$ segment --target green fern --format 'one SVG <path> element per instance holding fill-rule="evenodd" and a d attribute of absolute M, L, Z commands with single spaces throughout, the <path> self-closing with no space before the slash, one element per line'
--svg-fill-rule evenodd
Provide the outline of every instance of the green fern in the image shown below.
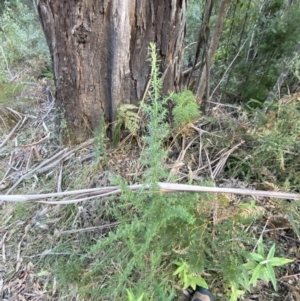
<path fill-rule="evenodd" d="M 124 124 L 125 128 L 134 136 L 136 136 L 139 128 L 139 120 L 140 118 L 137 112 L 134 112 L 138 110 L 138 107 L 132 104 L 123 104 L 119 107 L 118 111 L 117 120 L 117 124 L 121 124 L 120 125 Z"/>
<path fill-rule="evenodd" d="M 187 125 L 187 124 L 195 121 L 200 118 L 200 114 L 199 109 L 194 96 L 192 92 L 188 90 L 186 90 L 178 94 L 173 94 L 170 98 L 175 102 L 175 106 L 172 111 L 174 122 L 175 127 L 181 127 Z"/>
<path fill-rule="evenodd" d="M 120 140 L 121 136 L 121 130 L 123 126 L 128 130 L 131 135 L 136 136 L 137 136 L 139 128 L 139 122 L 140 118 L 138 112 L 137 113 L 138 107 L 132 104 L 122 104 L 118 109 L 117 113 L 116 124 L 114 128 L 113 135 L 113 145 L 117 145 Z"/>

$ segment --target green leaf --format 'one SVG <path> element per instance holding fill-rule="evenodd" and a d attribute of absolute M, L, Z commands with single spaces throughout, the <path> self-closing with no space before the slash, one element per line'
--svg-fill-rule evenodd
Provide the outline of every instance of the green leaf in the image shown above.
<path fill-rule="evenodd" d="M 173 274 L 174 275 L 176 275 L 183 271 L 185 269 L 185 265 L 181 263 L 181 265 L 177 268 Z"/>
<path fill-rule="evenodd" d="M 231 294 L 230 301 L 237 301 L 237 300 L 240 296 L 244 295 L 245 291 L 239 290 L 238 291 L 238 287 L 237 283 L 233 282 L 229 283 L 231 284 Z"/>
<path fill-rule="evenodd" d="M 138 301 L 142 301 L 144 296 L 144 293 L 142 293 L 142 295 L 136 300 Z"/>
<path fill-rule="evenodd" d="M 183 289 L 187 289 L 190 285 L 191 287 L 191 280 L 185 272 L 183 279 Z"/>
<path fill-rule="evenodd" d="M 262 273 L 260 279 L 261 279 L 267 282 L 270 280 L 270 276 L 268 271 L 265 265 L 262 271 Z"/>
<path fill-rule="evenodd" d="M 131 301 L 135 301 L 135 297 L 132 291 L 127 289 L 126 289 L 128 297 L 128 300 Z"/>
<path fill-rule="evenodd" d="M 248 291 L 250 291 L 250 287 L 249 280 L 248 271 L 245 269 L 244 268 L 241 274 L 241 277 L 239 277 L 238 281 L 240 285 L 241 285 Z"/>
<path fill-rule="evenodd" d="M 273 266 L 281 266 L 292 262 L 295 261 L 290 259 L 284 258 L 274 257 L 268 262 Z"/>
<path fill-rule="evenodd" d="M 274 257 L 275 251 L 275 244 L 273 244 L 273 245 L 269 251 L 268 255 L 267 256 L 267 260 L 269 261 Z"/>
<path fill-rule="evenodd" d="M 261 255 L 257 253 L 249 253 L 249 257 L 254 260 L 258 262 L 260 262 L 264 260 L 264 257 Z"/>
<path fill-rule="evenodd" d="M 37 276 L 40 277 L 44 276 L 48 274 L 48 271 L 43 269 L 41 269 L 40 272 L 37 273 Z"/>
<path fill-rule="evenodd" d="M 263 266 L 259 264 L 260 265 L 257 265 L 255 269 L 254 268 L 252 276 L 250 280 L 250 284 L 254 284 L 252 285 L 255 286 L 257 285 L 257 281 L 260 277 L 261 278 L 263 272 L 264 266 Z"/>
<path fill-rule="evenodd" d="M 274 270 L 270 263 L 269 262 L 266 266 L 266 269 L 268 272 L 269 277 L 272 283 L 273 287 L 276 292 L 277 288 L 276 283 L 276 278 Z"/>
<path fill-rule="evenodd" d="M 249 261 L 246 263 L 242 265 L 249 271 L 253 271 L 257 265 L 257 263 L 253 261 Z"/>
<path fill-rule="evenodd" d="M 264 257 L 264 245 L 263 244 L 262 237 L 260 237 L 258 243 L 258 254 L 259 254 Z"/>
<path fill-rule="evenodd" d="M 196 290 L 196 284 L 197 286 L 196 279 L 195 278 L 191 278 L 190 281 L 190 285 L 189 286 L 194 290 Z"/>
<path fill-rule="evenodd" d="M 183 279 L 182 280 L 185 288 L 186 287 L 186 289 L 189 285 L 189 284 L 186 286 L 186 283 L 189 283 L 189 281 L 188 276 L 186 272 L 184 272 L 183 275 Z"/>
<path fill-rule="evenodd" d="M 208 285 L 205 280 L 205 279 L 199 276 L 198 276 L 196 280 L 196 283 L 197 285 L 202 287 L 208 289 Z"/>

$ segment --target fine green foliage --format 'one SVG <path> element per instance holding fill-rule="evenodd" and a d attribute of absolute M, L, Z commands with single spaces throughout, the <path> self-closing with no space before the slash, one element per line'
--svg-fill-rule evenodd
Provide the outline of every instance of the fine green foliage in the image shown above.
<path fill-rule="evenodd" d="M 13 4 L 8 1 L 4 1 L 3 10 L 0 16 L 0 38 L 1 42 L 0 49 L 0 82 L 11 81 L 14 77 L 13 69 L 21 62 L 26 64 L 32 74 L 36 76 L 40 74 L 50 60 L 49 54 L 45 39 L 37 16 L 34 11 L 20 0 L 16 0 Z"/>
<path fill-rule="evenodd" d="M 257 110 L 255 110 L 248 114 L 247 121 L 249 125 L 241 132 L 239 128 L 233 131 L 233 135 L 242 137 L 246 142 L 242 148 L 228 160 L 228 167 L 232 176 L 241 176 L 247 179 L 252 178 L 270 181 L 276 179 L 277 185 L 280 183 L 285 185 L 288 190 L 295 189 L 300 186 L 300 177 L 298 149 L 299 142 L 300 122 L 300 106 L 299 102 L 291 97 L 291 103 L 280 102 L 274 105 L 266 115 Z"/>
<path fill-rule="evenodd" d="M 154 43 L 150 43 L 151 67 L 151 87 L 149 93 L 149 98 L 150 104 L 148 105 L 142 102 L 142 108 L 148 119 L 148 126 L 147 124 L 148 135 L 143 138 L 147 146 L 141 156 L 142 163 L 148 166 L 147 170 L 144 176 L 145 180 L 149 183 L 154 184 L 163 178 L 166 174 L 162 164 L 163 160 L 166 155 L 166 152 L 163 148 L 162 142 L 167 136 L 169 132 L 169 126 L 165 121 L 167 114 L 165 106 L 169 98 L 163 98 L 160 91 L 161 87 L 161 84 L 159 76 L 157 56 Z"/>
<path fill-rule="evenodd" d="M 188 264 L 182 260 L 180 261 L 174 261 L 173 263 L 178 266 L 178 267 L 173 274 L 173 275 L 177 275 L 180 281 L 180 283 L 183 287 L 183 289 L 188 289 L 186 288 L 190 287 L 195 290 L 197 285 L 206 288 L 208 288 L 208 286 L 204 279 L 200 276 L 194 273 L 192 273 L 190 268 Z"/>
<path fill-rule="evenodd" d="M 155 45 L 151 43 L 150 50 L 152 71 L 151 76 L 151 86 L 149 94 L 149 104 L 141 106 L 148 119 L 147 130 L 149 135 L 143 138 L 147 146 L 141 156 L 141 163 L 147 166 L 147 171 L 141 182 L 151 185 L 150 191 L 131 192 L 126 188 L 126 184 L 120 179 L 115 179 L 115 183 L 121 186 L 123 193 L 113 212 L 114 218 L 120 222 L 118 229 L 108 237 L 99 241 L 92 249 L 93 253 L 109 248 L 113 245 L 117 246 L 119 241 L 123 241 L 117 252 L 118 256 L 117 260 L 122 270 L 122 274 L 113 275 L 111 281 L 116 283 L 114 287 L 102 290 L 102 294 L 125 299 L 124 287 L 132 286 L 138 297 L 147 300 L 172 300 L 174 293 L 168 282 L 167 272 L 162 273 L 162 269 L 167 267 L 167 263 L 163 258 L 163 251 L 167 249 L 169 233 L 166 229 L 170 226 L 169 221 L 182 220 L 187 224 L 193 221 L 192 217 L 183 206 L 183 198 L 169 195 L 165 197 L 158 191 L 156 183 L 166 175 L 162 165 L 165 156 L 165 152 L 162 146 L 163 140 L 168 135 L 168 128 L 164 121 L 166 114 L 165 104 L 167 100 L 161 98 L 159 77 Z M 105 263 L 96 265 L 93 272 L 105 268 Z M 131 299 L 134 296 L 130 294 Z"/>
<path fill-rule="evenodd" d="M 175 102 L 175 106 L 172 111 L 172 112 L 174 119 L 174 126 L 177 127 L 182 127 L 200 118 L 200 114 L 198 105 L 197 104 L 194 96 L 192 92 L 188 90 L 186 90 L 182 92 L 177 94 L 173 94 L 169 97 Z"/>
<path fill-rule="evenodd" d="M 111 212 L 113 219 L 119 222 L 119 226 L 106 237 L 102 237 L 91 249 L 91 255 L 101 259 L 94 263 L 93 267 L 87 277 L 104 277 L 109 272 L 109 287 L 101 288 L 101 298 L 122 300 L 130 298 L 134 300 L 142 297 L 146 301 L 174 300 L 175 292 L 171 281 L 175 275 L 183 289 L 189 286 L 193 288 L 197 285 L 207 287 L 212 278 L 205 279 L 201 277 L 204 271 L 217 272 L 226 291 L 231 301 L 236 301 L 238 297 L 251 289 L 250 284 L 255 285 L 255 267 L 245 264 L 245 258 L 248 258 L 249 247 L 256 245 L 256 241 L 252 234 L 244 231 L 245 227 L 260 219 L 264 213 L 264 209 L 254 203 L 246 203 L 240 207 L 230 207 L 229 199 L 221 195 L 217 196 L 182 193 L 162 194 L 156 183 L 166 178 L 167 174 L 163 166 L 166 153 L 164 149 L 164 141 L 168 135 L 169 129 L 165 122 L 167 114 L 165 107 L 167 99 L 161 96 L 160 84 L 155 47 L 151 45 L 150 49 L 152 70 L 151 77 L 151 86 L 148 102 L 142 105 L 142 109 L 147 119 L 147 136 L 143 137 L 145 146 L 140 158 L 140 163 L 146 167 L 146 171 L 138 182 L 147 185 L 147 189 L 134 192 L 129 190 L 126 183 L 120 178 L 113 179 L 114 184 L 120 186 L 122 193 Z M 219 220 L 212 221 L 213 208 L 212 203 L 224 211 Z M 112 261 L 117 268 L 116 272 L 109 269 Z M 178 267 L 174 270 L 174 263 Z"/>

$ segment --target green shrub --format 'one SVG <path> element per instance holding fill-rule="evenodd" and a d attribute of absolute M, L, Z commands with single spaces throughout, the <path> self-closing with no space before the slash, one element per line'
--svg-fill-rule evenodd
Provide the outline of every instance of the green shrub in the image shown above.
<path fill-rule="evenodd" d="M 163 167 L 165 152 L 163 143 L 169 132 L 168 127 L 165 123 L 166 111 L 164 106 L 166 99 L 161 100 L 159 75 L 156 61 L 155 48 L 151 45 L 152 69 L 150 100 L 147 105 L 143 105 L 143 109 L 148 119 L 147 131 L 149 136 L 144 137 L 146 146 L 139 161 L 146 167 L 146 172 L 139 182 L 148 186 L 139 191 L 132 191 L 127 188 L 127 184 L 120 178 L 115 179 L 115 184 L 121 186 L 122 194 L 115 204 L 112 216 L 121 224 L 106 237 L 100 238 L 92 248 L 91 254 L 99 259 L 93 264 L 93 268 L 89 275 L 101 279 L 107 276 L 109 285 L 93 292 L 99 298 L 107 300 L 125 300 L 130 292 L 130 298 L 136 297 L 151 301 L 174 300 L 176 282 L 180 282 L 183 286 L 210 283 L 213 278 L 205 276 L 203 272 L 207 272 L 218 277 L 232 301 L 246 292 L 242 289 L 251 290 L 247 284 L 255 271 L 244 265 L 251 248 L 257 242 L 252 233 L 245 232 L 244 228 L 260 218 L 264 211 L 253 203 L 245 204 L 240 207 L 230 205 L 230 198 L 224 195 L 217 195 L 182 193 L 163 194 L 160 190 L 156 182 L 166 178 L 167 174 Z M 212 220 L 215 206 L 221 213 L 218 219 Z"/>
<path fill-rule="evenodd" d="M 21 64 L 24 69 L 26 63 L 29 67 L 34 69 L 38 67 L 41 71 L 44 68 L 49 60 L 49 54 L 45 39 L 37 16 L 34 11 L 24 4 L 20 0 L 16 0 L 12 6 L 9 1 L 4 2 L 4 9 L 0 17 L 0 38 L 1 42 L 0 55 L 0 81 L 13 80 L 14 75 L 12 70 Z"/>

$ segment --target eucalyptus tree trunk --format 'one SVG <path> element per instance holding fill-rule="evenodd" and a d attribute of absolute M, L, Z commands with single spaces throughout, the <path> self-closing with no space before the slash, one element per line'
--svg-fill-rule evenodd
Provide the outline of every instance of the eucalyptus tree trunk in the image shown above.
<path fill-rule="evenodd" d="M 210 72 L 220 39 L 222 32 L 224 23 L 227 13 L 228 8 L 232 0 L 222 0 L 219 9 L 218 13 L 218 17 L 210 43 L 209 49 L 206 60 L 206 66 L 202 70 L 201 77 L 197 88 L 196 95 L 197 102 L 201 104 L 202 110 L 205 114 L 206 108 L 206 103 L 209 99 L 209 84 Z M 206 99 L 204 100 L 204 96 L 206 90 Z"/>
<path fill-rule="evenodd" d="M 148 47 L 150 42 L 155 42 L 157 47 L 160 60 L 160 71 L 164 76 L 162 91 L 166 93 L 179 89 L 182 71 L 181 62 L 184 34 L 186 0 L 70 0 L 66 1 L 56 0 L 38 0 L 38 11 L 52 58 L 56 90 L 56 104 L 61 117 L 67 129 L 63 135 L 63 142 L 72 144 L 81 142 L 92 136 L 97 129 L 102 117 L 108 123 L 113 122 L 117 108 L 120 103 L 128 103 L 137 104 L 142 98 L 148 82 L 150 70 L 150 64 L 148 60 Z"/>

